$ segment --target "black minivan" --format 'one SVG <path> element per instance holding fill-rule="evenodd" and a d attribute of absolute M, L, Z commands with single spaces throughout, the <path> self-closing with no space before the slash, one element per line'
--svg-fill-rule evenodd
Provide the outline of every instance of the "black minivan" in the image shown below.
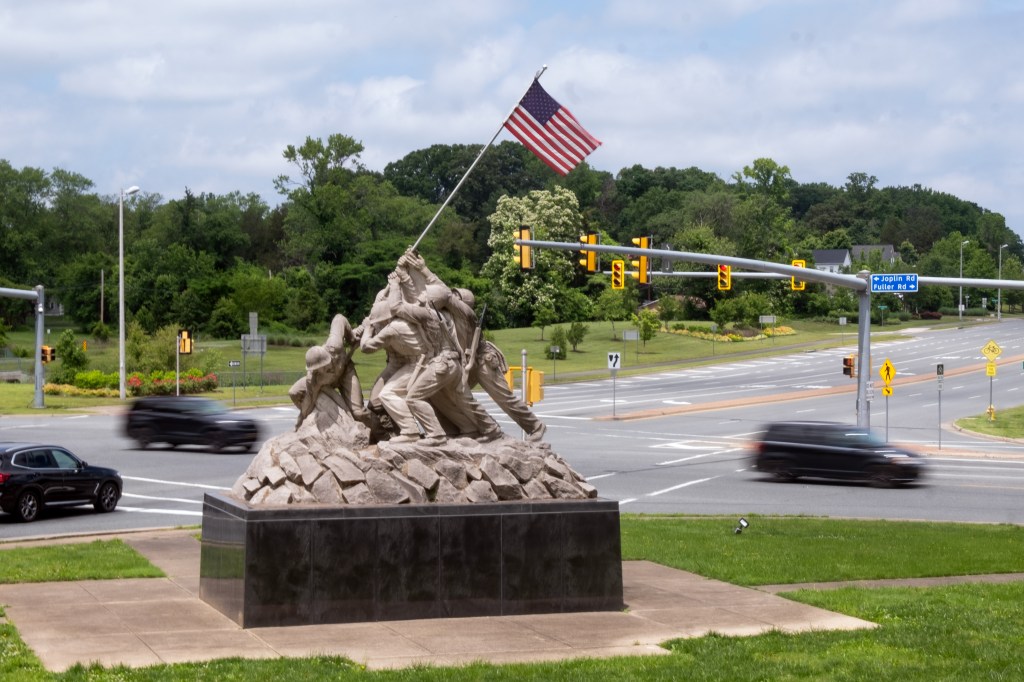
<path fill-rule="evenodd" d="M 163 442 L 171 445 L 188 444 L 204 445 L 214 452 L 220 452 L 228 447 L 238 446 L 249 452 L 259 437 L 259 426 L 254 420 L 237 415 L 218 402 L 207 398 L 192 396 L 145 396 L 133 401 L 125 417 L 124 432 L 128 437 L 136 440 L 140 448 L 144 449 L 153 443 Z"/>
<path fill-rule="evenodd" d="M 793 480 L 799 477 L 864 480 L 878 486 L 888 486 L 916 481 L 922 476 L 925 466 L 922 455 L 890 445 L 863 428 L 846 424 L 827 422 L 795 421 L 770 423 L 754 446 L 754 468 L 783 480 Z"/>

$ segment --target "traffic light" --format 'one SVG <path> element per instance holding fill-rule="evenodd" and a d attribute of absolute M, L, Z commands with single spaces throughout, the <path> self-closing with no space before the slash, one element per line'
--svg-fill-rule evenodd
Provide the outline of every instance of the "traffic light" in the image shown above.
<path fill-rule="evenodd" d="M 795 291 L 801 291 L 805 290 L 806 282 L 802 280 L 798 280 L 794 277 L 791 277 L 791 289 Z M 802 259 L 794 259 L 791 263 L 793 267 L 799 267 L 803 268 L 806 267 L 806 261 Z"/>
<path fill-rule="evenodd" d="M 178 350 L 179 354 L 191 354 L 193 349 L 193 339 L 189 330 L 183 330 L 179 330 L 178 337 Z"/>
<path fill-rule="evenodd" d="M 631 274 L 638 279 L 640 284 L 648 284 L 650 280 L 649 275 L 649 260 L 647 255 L 640 255 L 637 260 L 631 260 L 631 266 L 636 269 L 636 272 Z M 631 242 L 639 248 L 644 249 L 649 249 L 650 237 L 645 236 L 643 237 L 632 238 Z"/>
<path fill-rule="evenodd" d="M 532 252 L 532 247 L 525 245 L 514 245 L 515 253 L 515 259 L 521 270 L 533 269 L 534 266 Z M 517 232 L 517 239 L 522 240 L 532 240 L 532 229 L 526 226 L 520 226 Z"/>
<path fill-rule="evenodd" d="M 624 274 L 625 262 L 622 260 L 613 260 L 612 264 L 611 285 L 613 290 L 620 290 L 624 288 Z"/>
<path fill-rule="evenodd" d="M 531 406 L 536 403 L 542 401 L 544 396 L 543 387 L 544 372 L 528 367 L 527 378 L 527 404 Z"/>
<path fill-rule="evenodd" d="M 727 265 L 722 265 L 718 265 L 717 288 L 722 291 L 729 291 L 731 288 L 731 266 Z"/>
<path fill-rule="evenodd" d="M 855 368 L 855 358 L 853 355 L 849 355 L 843 358 L 843 374 L 852 378 L 856 377 Z"/>
<path fill-rule="evenodd" d="M 598 271 L 599 267 L 598 253 L 594 251 L 580 250 L 581 257 L 578 263 L 589 273 L 593 273 Z M 580 236 L 580 244 L 595 245 L 599 243 L 599 235 L 593 231 Z"/>
<path fill-rule="evenodd" d="M 43 364 L 45 364 L 54 361 L 55 357 L 55 349 L 47 345 L 42 345 L 40 351 L 41 349 L 41 360 Z"/>

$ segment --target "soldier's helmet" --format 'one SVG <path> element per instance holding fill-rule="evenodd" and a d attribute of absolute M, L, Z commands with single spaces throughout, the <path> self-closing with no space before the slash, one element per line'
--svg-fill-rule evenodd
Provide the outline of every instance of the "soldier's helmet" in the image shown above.
<path fill-rule="evenodd" d="M 322 346 L 314 346 L 309 348 L 305 356 L 306 371 L 313 371 L 325 367 L 331 363 L 332 358 L 328 350 Z"/>

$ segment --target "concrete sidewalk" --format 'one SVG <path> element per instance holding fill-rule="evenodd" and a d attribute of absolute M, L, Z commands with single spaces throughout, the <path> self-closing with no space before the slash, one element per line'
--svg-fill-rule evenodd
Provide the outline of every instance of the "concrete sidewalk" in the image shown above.
<path fill-rule="evenodd" d="M 626 611 L 469 618 L 244 629 L 198 598 L 200 549 L 195 530 L 133 532 L 104 538 L 120 537 L 166 573 L 167 578 L 0 585 L 0 599 L 9 620 L 49 671 L 63 671 L 76 663 L 139 666 L 232 657 L 256 658 L 341 655 L 372 668 L 389 668 L 425 664 L 444 666 L 475 662 L 534 662 L 586 657 L 668 654 L 659 644 L 672 638 L 697 637 L 712 632 L 730 635 L 751 635 L 771 630 L 794 631 L 872 628 L 872 623 L 783 599 L 767 592 L 736 586 L 647 562 L 623 562 Z M 52 544 L 56 541 L 17 542 L 17 546 Z M 95 538 L 75 537 L 60 542 L 86 542 Z"/>

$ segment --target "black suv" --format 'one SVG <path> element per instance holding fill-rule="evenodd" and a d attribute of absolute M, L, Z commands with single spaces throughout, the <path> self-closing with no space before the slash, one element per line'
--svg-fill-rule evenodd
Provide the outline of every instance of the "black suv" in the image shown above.
<path fill-rule="evenodd" d="M 918 454 L 889 445 L 863 428 L 840 423 L 820 422 L 780 422 L 769 424 L 754 448 L 754 469 L 771 474 L 783 480 L 793 480 L 800 476 L 821 478 L 866 480 L 877 486 L 889 486 L 899 483 L 909 483 L 920 478 L 924 469 L 924 459 Z"/>
<path fill-rule="evenodd" d="M 98 512 L 110 512 L 115 509 L 122 492 L 122 479 L 117 470 L 90 465 L 62 447 L 29 443 L 9 443 L 0 443 L 0 509 L 24 522 L 32 522 L 45 507 L 92 504 Z"/>
<path fill-rule="evenodd" d="M 146 396 L 133 401 L 126 415 L 124 426 L 124 434 L 138 442 L 139 446 L 144 449 L 152 443 L 165 442 L 173 447 L 180 444 L 206 445 L 212 452 L 219 452 L 230 446 L 239 446 L 248 452 L 259 438 L 259 428 L 254 420 L 233 414 L 219 402 L 206 398 L 191 396 Z"/>

